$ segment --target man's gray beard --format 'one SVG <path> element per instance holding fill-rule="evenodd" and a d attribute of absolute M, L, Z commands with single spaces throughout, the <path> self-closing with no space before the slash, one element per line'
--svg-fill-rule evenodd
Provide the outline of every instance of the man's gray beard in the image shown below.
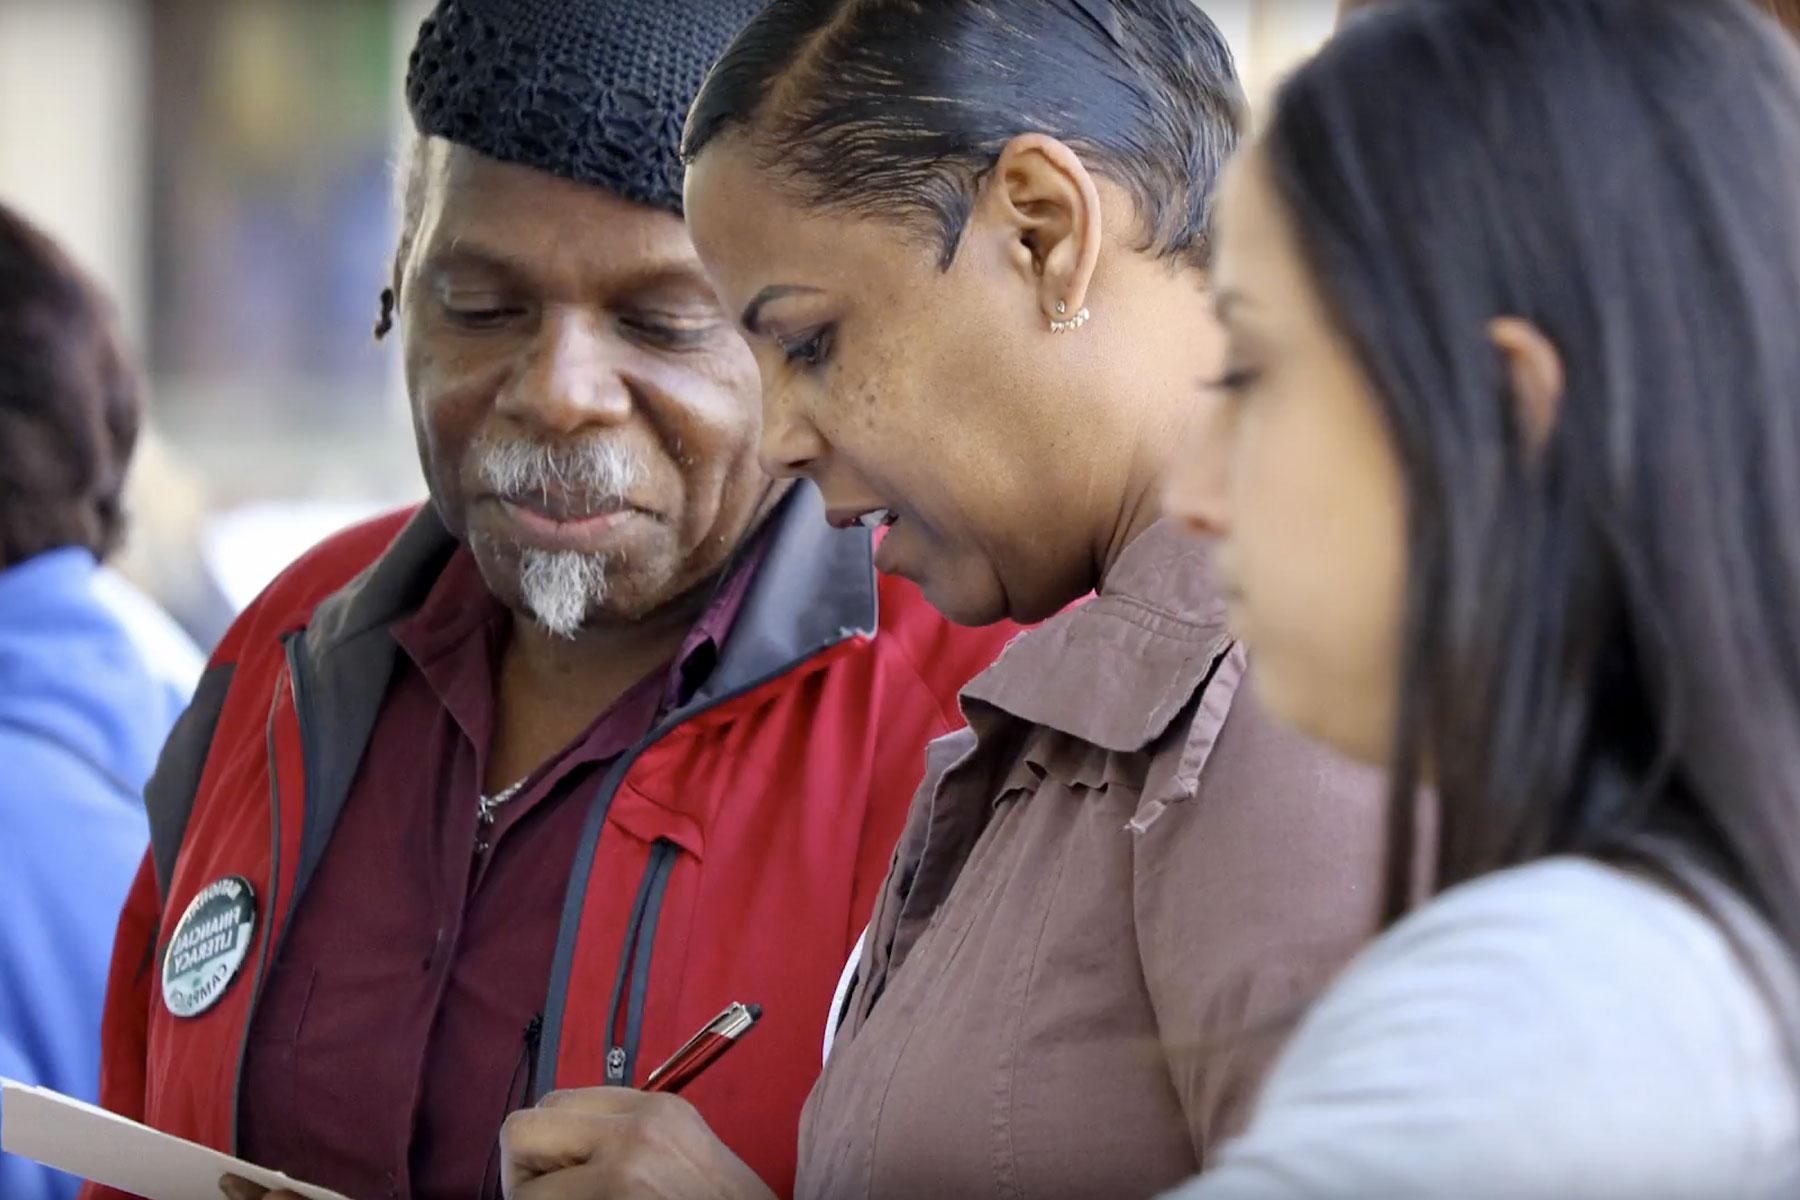
<path fill-rule="evenodd" d="M 551 635 L 567 639 L 573 639 L 584 626 L 590 613 L 604 602 L 608 594 L 608 558 L 603 555 L 584 554 L 576 551 L 551 551 L 521 547 L 518 560 L 521 600 L 538 624 Z"/>
<path fill-rule="evenodd" d="M 563 444 L 516 440 L 480 439 L 472 449 L 482 482 L 494 495 L 527 496 L 536 491 L 546 495 L 553 486 L 598 499 L 628 495 L 644 477 L 645 463 L 614 437 L 599 437 Z M 610 556 L 572 551 L 550 551 L 518 546 L 518 578 L 521 602 L 543 629 L 555 636 L 573 639 L 609 594 Z"/>

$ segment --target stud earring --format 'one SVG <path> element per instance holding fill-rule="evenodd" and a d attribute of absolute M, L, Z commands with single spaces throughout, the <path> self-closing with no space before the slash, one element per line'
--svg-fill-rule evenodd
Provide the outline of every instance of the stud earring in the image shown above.
<path fill-rule="evenodd" d="M 1052 333 L 1063 333 L 1076 331 L 1083 327 L 1091 318 L 1091 313 L 1086 307 L 1082 307 L 1073 316 L 1066 319 L 1049 319 L 1049 328 Z M 1068 311 L 1066 303 L 1059 301 L 1055 309 L 1060 316 Z"/>

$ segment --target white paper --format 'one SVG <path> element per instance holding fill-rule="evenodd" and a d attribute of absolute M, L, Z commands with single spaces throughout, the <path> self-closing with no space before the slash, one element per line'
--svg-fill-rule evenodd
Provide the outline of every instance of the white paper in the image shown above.
<path fill-rule="evenodd" d="M 270 1189 L 283 1188 L 311 1200 L 348 1200 L 338 1193 L 308 1185 L 217 1151 L 156 1130 L 56 1092 L 0 1079 L 0 1150 L 151 1200 L 205 1200 L 221 1196 L 220 1179 L 229 1173 Z"/>

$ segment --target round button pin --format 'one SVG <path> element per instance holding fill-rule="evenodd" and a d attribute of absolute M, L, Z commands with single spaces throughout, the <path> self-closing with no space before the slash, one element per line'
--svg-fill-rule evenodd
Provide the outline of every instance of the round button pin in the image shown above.
<path fill-rule="evenodd" d="M 197 1016 L 215 1005 L 239 973 L 251 947 L 258 915 L 254 887 L 242 876 L 226 876 L 207 885 L 194 898 L 179 921 L 163 958 L 162 985 L 164 1003 L 172 1014 L 183 1019 Z"/>

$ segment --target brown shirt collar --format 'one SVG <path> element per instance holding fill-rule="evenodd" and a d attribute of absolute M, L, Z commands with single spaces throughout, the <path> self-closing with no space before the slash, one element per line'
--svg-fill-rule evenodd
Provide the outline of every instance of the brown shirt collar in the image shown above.
<path fill-rule="evenodd" d="M 1165 519 L 1130 542 L 1108 574 L 1097 597 L 1046 622 L 1034 635 L 1021 638 L 963 691 L 965 702 L 986 706 L 1032 724 L 1046 726 L 1114 752 L 1138 752 L 1162 733 L 1198 690 L 1228 642 L 1222 605 L 1211 581 L 1207 552 L 1193 537 Z"/>

